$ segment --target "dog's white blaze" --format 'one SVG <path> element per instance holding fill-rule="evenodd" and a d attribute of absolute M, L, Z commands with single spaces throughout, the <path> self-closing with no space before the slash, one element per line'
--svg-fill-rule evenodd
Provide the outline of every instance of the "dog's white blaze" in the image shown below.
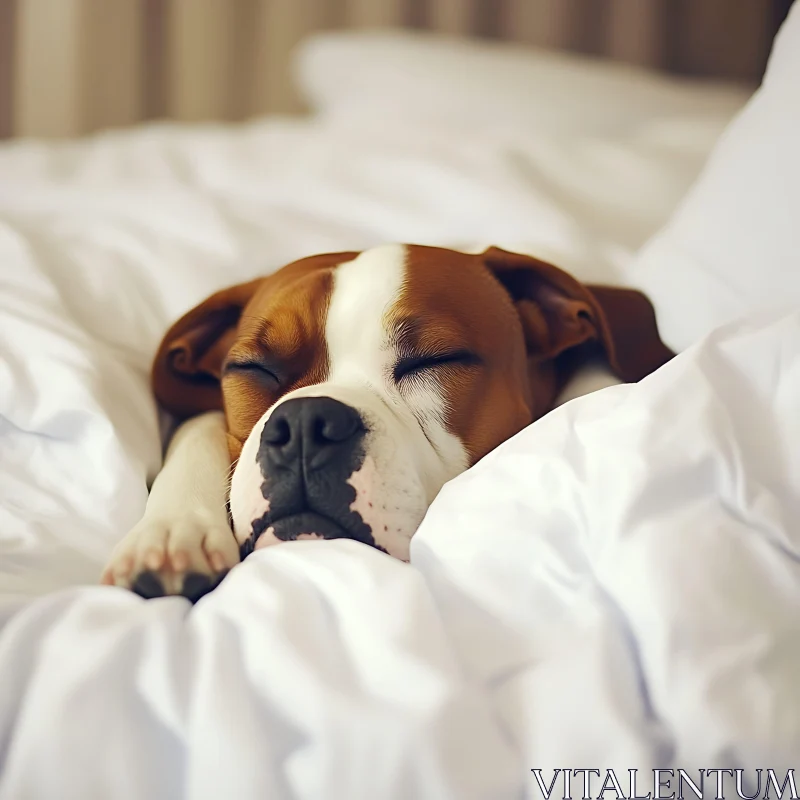
<path fill-rule="evenodd" d="M 389 410 L 414 438 L 426 436 L 432 445 L 416 447 L 415 459 L 429 504 L 444 482 L 467 468 L 466 450 L 459 439 L 447 431 L 444 424 L 444 402 L 435 380 L 428 379 L 403 393 L 393 384 L 392 373 L 397 356 L 390 342 L 391 313 L 402 294 L 406 272 L 407 251 L 404 245 L 388 244 L 366 251 L 350 262 L 339 266 L 334 274 L 334 283 L 326 325 L 326 334 L 330 363 L 329 384 L 366 386 L 375 390 Z"/>
<path fill-rule="evenodd" d="M 353 261 L 340 265 L 334 272 L 333 289 L 329 305 L 325 331 L 330 363 L 329 382 L 362 385 L 366 381 L 377 389 L 385 384 L 387 372 L 391 365 L 387 325 L 387 316 L 399 298 L 405 276 L 406 248 L 401 245 L 390 244 L 377 247 L 362 253 Z"/>

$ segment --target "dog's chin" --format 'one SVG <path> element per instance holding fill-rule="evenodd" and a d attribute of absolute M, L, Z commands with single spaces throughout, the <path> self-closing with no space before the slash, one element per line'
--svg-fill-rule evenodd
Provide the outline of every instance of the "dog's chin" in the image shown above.
<path fill-rule="evenodd" d="M 310 511 L 284 517 L 272 522 L 268 529 L 276 541 L 292 541 L 300 539 L 327 539 L 344 538 L 348 536 L 343 526 L 328 517 Z M 263 533 L 256 543 L 256 549 L 265 545 L 259 543 L 264 537 Z"/>
<path fill-rule="evenodd" d="M 242 558 L 255 550 L 284 542 L 311 539 L 327 539 L 350 538 L 364 541 L 360 537 L 356 537 L 341 524 L 327 516 L 311 511 L 307 511 L 269 520 L 258 520 L 253 523 L 251 535 L 241 548 Z M 364 543 L 380 548 L 374 543 L 369 535 Z"/>

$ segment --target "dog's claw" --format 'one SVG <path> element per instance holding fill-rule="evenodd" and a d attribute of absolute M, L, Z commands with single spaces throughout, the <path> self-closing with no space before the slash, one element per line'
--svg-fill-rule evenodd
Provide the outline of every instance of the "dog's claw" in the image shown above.
<path fill-rule="evenodd" d="M 133 592 L 145 599 L 153 599 L 165 596 L 166 593 L 163 584 L 157 574 L 151 571 L 144 571 L 137 576 L 131 587 Z"/>
<path fill-rule="evenodd" d="M 194 604 L 202 597 L 217 587 L 229 570 L 225 570 L 214 577 L 210 577 L 200 573 L 188 573 L 184 579 L 183 586 L 180 594 Z"/>

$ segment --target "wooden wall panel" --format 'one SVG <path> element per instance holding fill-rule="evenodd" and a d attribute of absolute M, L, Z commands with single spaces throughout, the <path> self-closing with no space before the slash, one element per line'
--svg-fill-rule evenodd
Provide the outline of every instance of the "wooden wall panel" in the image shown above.
<path fill-rule="evenodd" d="M 253 47 L 253 83 L 250 106 L 253 113 L 282 112 L 295 112 L 303 109 L 293 85 L 291 69 L 291 56 L 296 45 L 305 35 L 314 30 L 333 27 L 340 19 L 342 8 L 325 0 L 295 0 L 292 4 L 270 0 L 259 0 L 259 17 L 256 27 L 257 37 Z"/>
<path fill-rule="evenodd" d="M 80 43 L 78 80 L 81 99 L 80 125 L 84 130 L 130 125 L 140 120 L 144 115 L 143 96 L 143 19 L 139 0 L 115 0 L 101 4 L 95 0 L 86 0 L 80 5 L 79 36 Z"/>
<path fill-rule="evenodd" d="M 651 67 L 657 67 L 665 63 L 666 51 L 663 33 L 666 29 L 667 6 L 668 0 L 649 0 L 643 3 L 638 0 L 608 0 L 609 6 L 605 46 L 600 49 L 612 58 L 630 63 Z"/>
<path fill-rule="evenodd" d="M 14 69 L 16 44 L 15 40 L 16 24 L 16 0 L 0 0 L 0 139 L 11 136 L 13 132 L 14 84 Z"/>
<path fill-rule="evenodd" d="M 186 121 L 239 120 L 266 113 L 303 111 L 292 82 L 290 65 L 293 48 L 307 33 L 326 28 L 362 28 L 412 26 L 451 34 L 491 36 L 537 46 L 598 54 L 622 61 L 687 74 L 757 80 L 762 72 L 775 28 L 785 14 L 789 0 L 0 0 L 0 136 L 69 136 L 161 117 Z"/>
<path fill-rule="evenodd" d="M 166 76 L 168 113 L 173 118 L 184 121 L 197 121 L 210 119 L 231 120 L 235 106 L 233 79 L 235 18 L 240 6 L 240 2 L 222 2 L 218 0 L 170 0 L 168 17 L 167 72 Z"/>
<path fill-rule="evenodd" d="M 736 79 L 749 79 L 763 71 L 773 35 L 774 16 L 768 3 L 754 0 L 673 0 L 670 11 L 667 67 L 684 74 L 706 76 L 722 75 Z"/>
<path fill-rule="evenodd" d="M 429 4 L 430 7 L 426 16 L 426 20 L 431 28 L 449 34 L 469 34 L 473 32 L 475 20 L 475 0 L 435 0 Z"/>
<path fill-rule="evenodd" d="M 73 136 L 84 131 L 80 59 L 81 39 L 82 3 L 86 0 L 61 0 L 57 3 L 47 0 L 23 0 L 17 4 L 16 17 L 13 104 L 13 125 L 15 134 L 21 136 Z"/>
<path fill-rule="evenodd" d="M 346 0 L 346 16 L 345 23 L 348 27 L 361 28 L 393 26 L 403 25 L 405 21 L 405 0 Z"/>

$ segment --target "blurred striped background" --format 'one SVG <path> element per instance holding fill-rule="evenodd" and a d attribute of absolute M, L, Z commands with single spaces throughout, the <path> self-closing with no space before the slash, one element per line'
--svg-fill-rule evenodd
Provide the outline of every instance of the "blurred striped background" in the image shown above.
<path fill-rule="evenodd" d="M 238 120 L 274 111 L 299 111 L 301 106 L 289 79 L 289 55 L 295 43 L 308 32 L 322 29 L 395 26 L 432 29 L 453 34 L 486 36 L 583 52 L 685 74 L 756 81 L 763 70 L 771 39 L 791 0 L 0 0 L 0 136 L 71 136 L 156 118 L 184 120 Z"/>

